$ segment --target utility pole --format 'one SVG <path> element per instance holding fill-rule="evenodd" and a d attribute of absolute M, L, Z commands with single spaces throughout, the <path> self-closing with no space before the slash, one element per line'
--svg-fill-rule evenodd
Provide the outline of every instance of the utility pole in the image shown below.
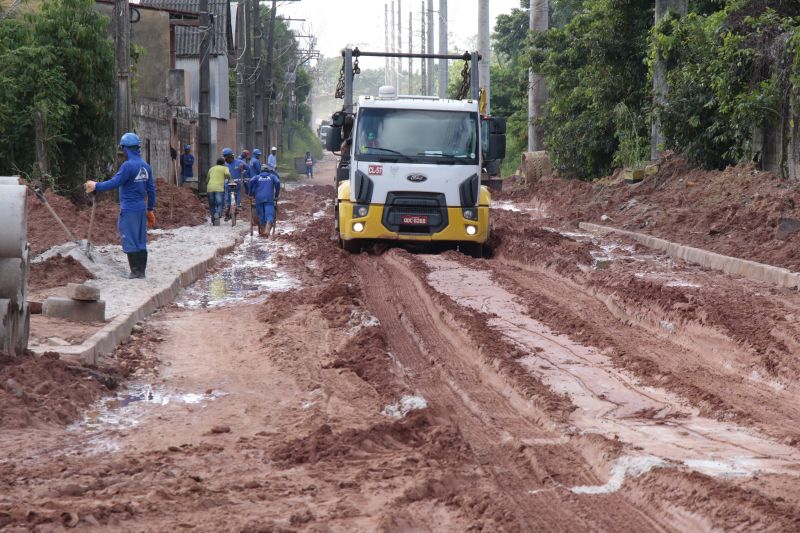
<path fill-rule="evenodd" d="M 260 12 L 260 4 L 259 0 L 253 0 L 253 23 L 254 31 L 253 42 L 254 47 L 253 49 L 256 65 L 256 69 L 254 81 L 255 88 L 254 95 L 255 99 L 254 106 L 255 138 L 254 137 L 255 147 L 263 150 L 265 147 L 264 135 L 265 131 L 264 116 L 264 88 L 265 78 L 261 75 L 264 71 L 263 64 L 262 41 L 264 37 Z M 267 74 L 267 84 L 269 79 L 269 74 Z"/>
<path fill-rule="evenodd" d="M 409 11 L 408 46 L 408 53 L 411 54 L 413 53 L 413 11 L 411 10 Z M 408 93 L 409 95 L 413 94 L 413 59 L 409 55 L 408 62 Z"/>
<path fill-rule="evenodd" d="M 481 57 L 479 64 L 479 85 L 485 94 L 485 108 L 480 111 L 486 114 L 490 114 L 490 55 L 491 51 L 490 42 L 490 23 L 489 0 L 479 0 L 479 17 L 478 40 L 478 50 Z"/>
<path fill-rule="evenodd" d="M 431 55 L 434 53 L 434 19 L 433 0 L 427 0 L 427 33 L 426 37 L 427 53 Z M 434 69 L 434 59 L 432 58 L 427 59 L 427 82 L 425 90 L 425 94 L 430 96 L 434 94 L 434 82 L 435 78 Z"/>
<path fill-rule="evenodd" d="M 398 0 L 397 19 L 397 52 L 401 54 L 403 49 L 402 46 L 402 0 Z M 400 86 L 402 82 L 402 59 L 398 58 L 397 61 L 397 88 L 398 94 L 400 91 Z"/>
<path fill-rule="evenodd" d="M 660 55 L 657 55 L 653 71 L 653 103 L 656 110 L 664 105 L 666 101 L 669 89 L 666 77 L 666 68 Z M 655 5 L 655 26 L 667 15 L 671 12 L 683 17 L 688 13 L 688 4 L 687 0 L 656 0 Z M 655 113 L 651 126 L 651 159 L 656 160 L 660 155 L 665 141 L 657 113 Z"/>
<path fill-rule="evenodd" d="M 426 50 L 426 21 L 425 4 L 424 0 L 421 0 L 421 28 L 420 53 L 424 54 Z M 422 58 L 420 63 L 421 81 L 420 88 L 422 94 L 427 95 L 428 82 L 427 69 L 427 60 Z"/>
<path fill-rule="evenodd" d="M 439 0 L 439 54 L 444 55 L 448 54 L 447 32 L 448 30 L 447 0 Z M 448 61 L 440 58 L 438 67 L 439 77 L 438 83 L 439 85 L 439 98 L 443 99 L 447 97 L 448 73 Z"/>
<path fill-rule="evenodd" d="M 210 74 L 209 63 L 210 45 L 213 28 L 210 20 L 208 0 L 200 0 L 199 7 L 201 37 L 199 54 L 200 58 L 199 87 L 199 143 L 198 176 L 198 193 L 206 194 L 206 183 L 205 178 L 211 165 L 210 118 Z"/>
<path fill-rule="evenodd" d="M 244 59 L 245 65 L 243 74 L 244 78 L 245 98 L 244 120 L 245 124 L 245 144 L 248 150 L 252 150 L 255 146 L 255 131 L 254 114 L 255 96 L 254 92 L 255 88 L 255 67 L 253 57 L 253 1 L 245 0 L 243 3 L 245 11 L 245 19 L 244 32 L 246 36 L 246 46 Z"/>
<path fill-rule="evenodd" d="M 130 74 L 130 10 L 128 0 L 115 0 L 114 4 L 115 30 L 115 67 L 116 81 L 114 122 L 116 141 L 120 139 L 123 134 L 130 131 L 131 121 L 131 108 L 130 95 L 131 91 Z"/>
<path fill-rule="evenodd" d="M 529 72 L 528 125 L 528 151 L 540 151 L 544 149 L 542 126 L 533 125 L 535 121 L 544 115 L 547 98 L 547 92 L 546 81 L 542 75 L 534 73 L 532 68 Z M 529 25 L 531 30 L 535 32 L 547 31 L 549 24 L 549 0 L 531 0 L 530 5 Z"/>
<path fill-rule="evenodd" d="M 239 2 L 236 11 L 236 63 L 237 95 L 236 99 L 237 105 L 237 142 L 239 151 L 243 147 L 247 147 L 244 122 L 246 103 L 244 77 L 245 69 L 244 52 L 247 46 L 247 30 L 244 23 L 245 18 L 244 13 L 246 8 Z"/>
<path fill-rule="evenodd" d="M 387 53 L 389 52 L 389 30 L 388 9 L 388 5 L 384 3 L 384 10 L 385 28 L 384 32 L 385 40 L 384 52 Z M 386 57 L 385 60 L 384 85 L 390 85 L 391 83 L 389 68 L 390 68 L 390 58 Z"/>
<path fill-rule="evenodd" d="M 267 150 L 271 144 L 270 127 L 270 119 L 271 103 L 273 88 L 273 53 L 275 37 L 276 9 L 276 0 L 272 0 L 270 19 L 269 33 L 267 41 L 267 54 L 266 77 L 266 101 L 264 122 L 266 147 Z M 281 143 L 276 142 L 276 145 Z"/>
<path fill-rule="evenodd" d="M 395 4 L 393 0 L 391 3 L 391 37 L 390 41 L 391 45 L 391 52 L 394 53 L 396 40 L 395 39 L 395 30 L 396 26 L 395 17 Z M 396 58 L 391 58 L 390 63 L 390 73 L 391 85 L 397 89 L 398 83 L 397 84 L 396 67 Z"/>

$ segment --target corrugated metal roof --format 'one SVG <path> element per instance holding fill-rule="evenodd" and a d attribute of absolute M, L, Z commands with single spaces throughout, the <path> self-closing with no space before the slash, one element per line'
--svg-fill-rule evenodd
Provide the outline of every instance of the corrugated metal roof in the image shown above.
<path fill-rule="evenodd" d="M 210 55 L 225 55 L 228 51 L 228 41 L 231 34 L 230 29 L 229 5 L 227 0 L 209 0 L 209 10 L 212 16 L 213 31 L 210 46 Z M 203 31 L 199 27 L 178 26 L 175 28 L 176 52 L 178 57 L 198 56 Z M 199 0 L 141 0 L 140 5 L 157 7 L 195 13 L 199 13 Z"/>

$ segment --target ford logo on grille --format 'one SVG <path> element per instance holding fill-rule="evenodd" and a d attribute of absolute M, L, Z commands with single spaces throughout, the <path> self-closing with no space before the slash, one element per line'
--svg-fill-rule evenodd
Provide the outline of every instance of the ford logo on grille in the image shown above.
<path fill-rule="evenodd" d="M 407 180 L 412 182 L 417 183 L 423 182 L 427 180 L 427 177 L 423 175 L 417 174 L 414 174 L 407 176 Z"/>

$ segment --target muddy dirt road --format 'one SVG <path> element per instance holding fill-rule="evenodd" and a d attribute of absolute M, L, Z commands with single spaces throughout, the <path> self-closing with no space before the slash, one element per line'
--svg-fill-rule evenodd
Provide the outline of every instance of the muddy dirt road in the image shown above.
<path fill-rule="evenodd" d="M 333 187 L 317 183 L 284 194 L 278 234 L 272 241 L 249 240 L 171 306 L 153 315 L 114 358 L 155 360 L 114 396 L 105 398 L 68 427 L 46 424 L 1 433 L 0 443 L 0 528 L 54 530 L 75 526 L 89 530 L 314 531 L 656 531 L 747 530 L 788 531 L 800 529 L 800 363 L 800 298 L 793 292 L 730 277 L 671 260 L 624 242 L 608 241 L 541 225 L 537 211 L 508 204 L 496 211 L 493 259 L 472 259 L 453 251 L 438 255 L 412 254 L 400 249 L 351 256 L 339 250 L 331 236 Z"/>

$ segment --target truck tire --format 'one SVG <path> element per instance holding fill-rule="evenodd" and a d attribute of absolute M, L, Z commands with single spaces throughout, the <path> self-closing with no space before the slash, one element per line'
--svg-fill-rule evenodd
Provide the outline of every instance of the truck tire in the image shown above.
<path fill-rule="evenodd" d="M 357 254 L 361 252 L 361 242 L 357 240 L 351 240 L 347 241 L 343 240 L 340 240 L 342 248 L 346 251 L 352 254 Z"/>

